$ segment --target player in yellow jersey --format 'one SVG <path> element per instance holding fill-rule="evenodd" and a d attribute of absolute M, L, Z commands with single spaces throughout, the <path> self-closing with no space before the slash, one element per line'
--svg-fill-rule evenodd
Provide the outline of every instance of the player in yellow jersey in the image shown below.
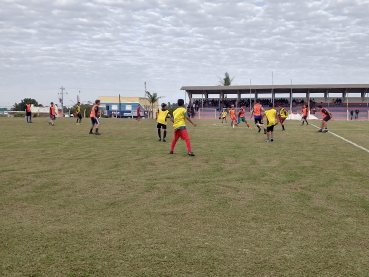
<path fill-rule="evenodd" d="M 227 112 L 225 108 L 223 108 L 223 110 L 221 114 L 222 123 L 221 121 L 222 124 L 224 120 L 226 124 L 227 122 L 227 118 L 226 120 Z"/>
<path fill-rule="evenodd" d="M 279 111 L 278 115 L 279 123 L 281 124 L 283 132 L 285 130 L 284 123 L 284 122 L 288 117 L 289 114 L 288 113 L 283 107 L 279 106 Z"/>
<path fill-rule="evenodd" d="M 76 115 L 77 119 L 76 124 L 81 124 L 82 116 L 81 111 L 80 102 L 78 102 L 76 108 Z"/>
<path fill-rule="evenodd" d="M 170 118 L 172 122 L 174 122 L 173 121 L 169 112 L 167 109 L 167 105 L 165 103 L 161 103 L 161 108 L 158 113 L 157 120 L 157 125 L 159 141 L 161 141 L 166 142 L 167 128 L 167 123 L 166 119 L 169 118 Z M 163 140 L 161 137 L 161 129 L 163 129 Z"/>
<path fill-rule="evenodd" d="M 267 127 L 266 132 L 267 138 L 266 142 L 274 141 L 274 126 L 278 124 L 277 112 L 274 108 L 273 104 L 271 103 L 270 102 L 269 107 L 270 109 L 264 112 L 263 118 L 266 118 L 267 120 Z"/>
<path fill-rule="evenodd" d="M 185 140 L 189 156 L 194 156 L 196 155 L 192 152 L 190 140 L 186 127 L 186 120 L 190 122 L 196 128 L 196 124 L 192 122 L 192 121 L 189 116 L 188 117 L 187 111 L 184 107 L 184 100 L 182 99 L 178 99 L 178 107 L 173 113 L 173 120 L 174 136 L 169 153 L 172 155 L 177 141 L 180 137 L 183 140 Z"/>

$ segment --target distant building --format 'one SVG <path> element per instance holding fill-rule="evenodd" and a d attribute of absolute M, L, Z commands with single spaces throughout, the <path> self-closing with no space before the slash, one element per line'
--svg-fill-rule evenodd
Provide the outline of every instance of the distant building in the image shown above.
<path fill-rule="evenodd" d="M 152 111 L 151 110 L 151 104 L 147 98 L 139 97 L 129 97 L 109 96 L 101 96 L 98 98 L 100 101 L 100 107 L 104 112 L 105 116 L 110 117 L 136 117 L 137 113 L 136 111 L 138 106 L 142 107 L 141 108 L 141 117 L 147 117 L 151 116 Z M 158 101 L 153 105 L 154 115 L 158 108 Z"/>
<path fill-rule="evenodd" d="M 0 108 L 0 117 L 8 117 L 8 109 L 6 108 Z"/>

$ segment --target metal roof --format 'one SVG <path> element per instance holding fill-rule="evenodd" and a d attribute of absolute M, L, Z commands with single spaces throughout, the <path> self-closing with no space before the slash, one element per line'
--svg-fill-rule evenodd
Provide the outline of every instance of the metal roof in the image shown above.
<path fill-rule="evenodd" d="M 308 92 L 308 89 L 312 93 L 321 93 L 327 91 L 331 93 L 341 93 L 346 91 L 349 92 L 366 92 L 369 88 L 369 84 L 309 84 L 305 85 L 297 84 L 290 85 L 258 85 L 226 86 L 182 86 L 181 89 L 186 91 L 191 94 L 214 93 L 224 92 L 229 93 L 249 93 L 251 88 L 252 93 L 271 93 L 272 90 L 276 93 L 283 93 L 290 92 L 291 89 L 296 91 L 294 92 Z"/>

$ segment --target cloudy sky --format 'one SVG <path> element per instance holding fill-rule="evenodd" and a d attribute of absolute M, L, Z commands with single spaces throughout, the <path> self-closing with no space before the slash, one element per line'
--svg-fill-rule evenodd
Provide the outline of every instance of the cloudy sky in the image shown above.
<path fill-rule="evenodd" d="M 34 98 L 45 105 L 52 101 L 57 102 L 61 86 L 66 87 L 65 105 L 71 105 L 80 90 L 82 101 L 92 100 L 104 95 L 144 96 L 144 81 L 148 91 L 158 93 L 167 102 L 173 102 L 180 97 L 184 98 L 184 92 L 179 90 L 182 86 L 203 85 L 219 85 L 219 79 L 226 71 L 234 78 L 233 85 L 248 85 L 251 79 L 253 84 L 271 84 L 273 71 L 274 84 L 289 84 L 292 78 L 294 84 L 331 83 L 369 83 L 369 0 L 299 0 L 291 1 L 267 0 L 241 1 L 237 0 L 187 1 L 171 0 L 0 0 L 0 106 L 10 106 L 26 97 Z"/>

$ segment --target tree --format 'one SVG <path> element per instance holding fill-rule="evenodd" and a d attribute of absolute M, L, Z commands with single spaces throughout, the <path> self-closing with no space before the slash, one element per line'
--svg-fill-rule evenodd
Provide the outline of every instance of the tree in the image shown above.
<path fill-rule="evenodd" d="M 221 80 L 219 81 L 222 86 L 230 86 L 234 78 L 233 76 L 232 80 L 229 76 L 228 71 L 227 73 L 226 71 L 225 76 L 222 80 L 219 76 L 218 78 Z"/>
<path fill-rule="evenodd" d="M 151 105 L 151 116 L 153 119 L 154 111 L 153 107 L 154 105 L 161 97 L 158 96 L 157 93 L 155 93 L 151 94 L 149 91 L 145 91 L 146 97 L 147 97 L 149 102 Z"/>
<path fill-rule="evenodd" d="M 25 98 L 19 103 L 15 103 L 12 108 L 11 110 L 16 111 L 25 111 L 26 107 L 26 103 L 32 104 L 37 107 L 43 107 L 43 105 L 39 104 L 35 99 L 29 98 Z"/>

